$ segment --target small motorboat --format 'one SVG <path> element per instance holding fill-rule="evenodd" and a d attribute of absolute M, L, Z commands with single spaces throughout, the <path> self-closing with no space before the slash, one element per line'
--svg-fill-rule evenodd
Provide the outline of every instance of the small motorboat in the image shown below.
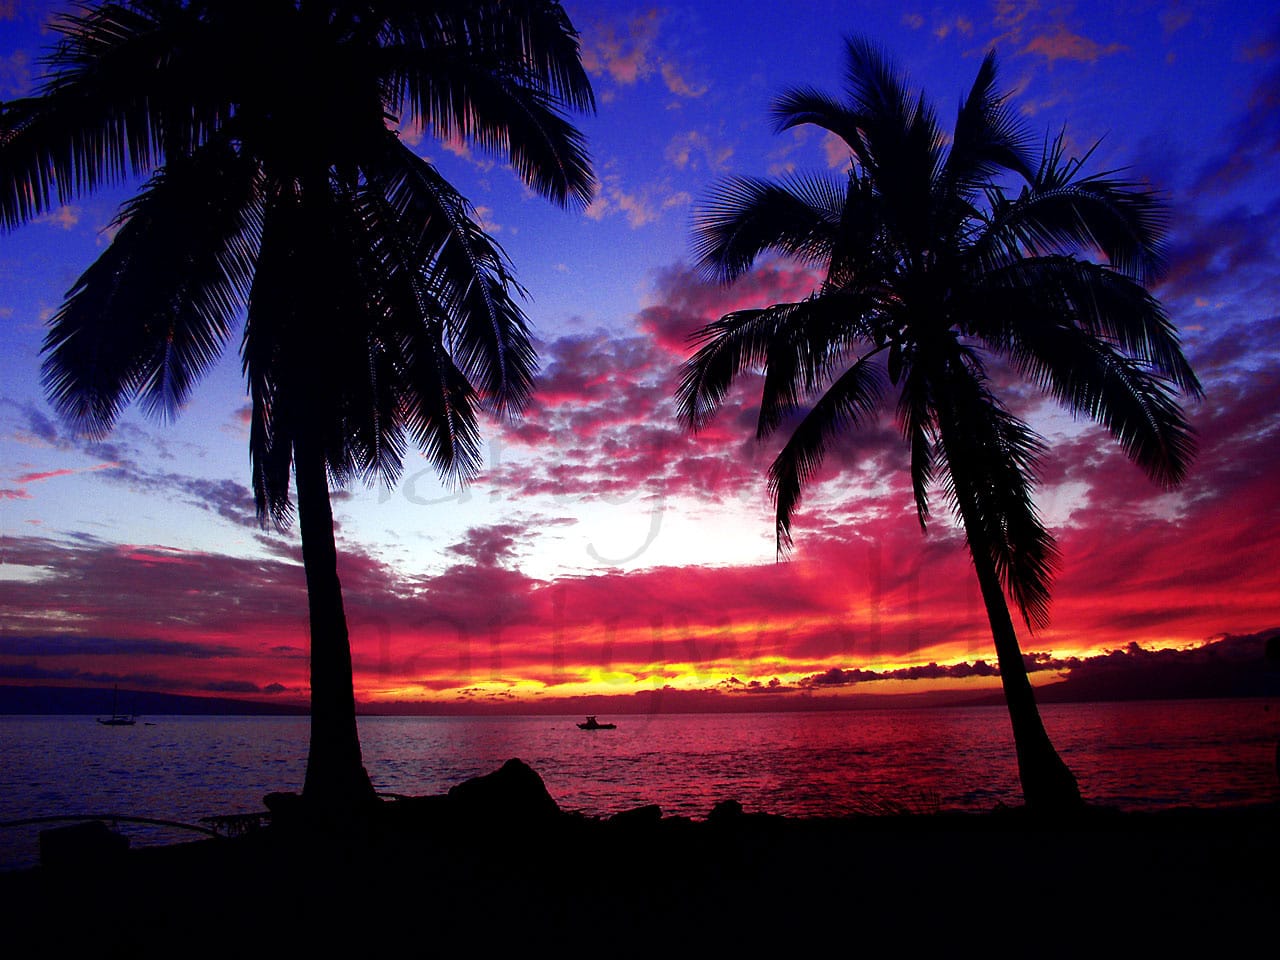
<path fill-rule="evenodd" d="M 579 729 L 588 730 L 609 730 L 616 729 L 616 724 L 610 723 L 598 723 L 596 716 L 592 715 L 587 717 L 585 722 L 579 723 L 577 725 Z"/>

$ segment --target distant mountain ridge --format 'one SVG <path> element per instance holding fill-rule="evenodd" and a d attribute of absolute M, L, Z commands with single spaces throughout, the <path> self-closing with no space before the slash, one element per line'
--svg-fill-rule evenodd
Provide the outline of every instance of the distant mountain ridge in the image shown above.
<path fill-rule="evenodd" d="M 120 712 L 134 714 L 140 717 L 170 715 L 209 715 L 216 716 L 251 715 L 306 716 L 309 712 L 307 704 L 291 703 L 269 703 L 228 698 L 198 697 L 148 691 L 136 691 L 120 689 L 116 701 Z M 112 711 L 113 693 L 111 689 L 67 687 L 0 685 L 0 715 L 109 715 Z"/>

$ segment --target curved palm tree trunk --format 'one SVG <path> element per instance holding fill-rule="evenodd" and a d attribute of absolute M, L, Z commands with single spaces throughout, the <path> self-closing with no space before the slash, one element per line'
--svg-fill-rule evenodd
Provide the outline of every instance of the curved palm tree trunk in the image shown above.
<path fill-rule="evenodd" d="M 1054 748 L 1043 726 L 1004 595 L 990 554 L 982 545 L 973 543 L 975 526 L 966 521 L 972 556 L 987 612 L 999 664 L 1003 689 L 1012 726 L 1024 799 L 1028 806 L 1041 810 L 1071 810 L 1083 805 L 1075 777 Z"/>
<path fill-rule="evenodd" d="M 1039 810 L 1057 811 L 1079 809 L 1083 804 L 1075 777 L 1055 750 L 1043 726 L 1004 594 L 990 549 L 983 536 L 983 527 L 975 501 L 975 488 L 966 468 L 966 458 L 977 454 L 963 442 L 964 432 L 952 411 L 950 416 L 944 414 L 940 421 L 956 498 L 991 629 L 1016 748 L 1021 786 L 1027 806 Z"/>
<path fill-rule="evenodd" d="M 310 625 L 311 739 L 302 797 L 317 807 L 333 812 L 349 812 L 373 802 L 377 798 L 363 765 L 356 724 L 349 637 L 337 569 L 333 522 L 323 450 L 318 442 L 299 436 L 295 443 L 295 474 L 303 557 L 308 592 Z"/>

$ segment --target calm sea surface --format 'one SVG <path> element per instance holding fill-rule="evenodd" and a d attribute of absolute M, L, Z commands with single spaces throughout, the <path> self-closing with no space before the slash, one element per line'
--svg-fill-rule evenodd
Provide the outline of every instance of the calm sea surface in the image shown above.
<path fill-rule="evenodd" d="M 538 771 L 561 808 L 600 816 L 653 802 L 667 813 L 703 818 L 718 799 L 735 798 L 748 810 L 795 815 L 835 815 L 893 808 L 982 810 L 1021 802 L 1009 723 L 1004 707 L 822 713 L 619 716 L 616 731 L 583 732 L 570 717 L 460 718 L 361 718 L 359 724 L 366 765 L 379 791 L 419 795 L 442 793 L 466 778 L 492 771 L 508 758 L 519 757 Z M 309 727 L 305 718 L 150 717 L 132 728 L 101 727 L 93 717 L 69 717 L 0 717 L 0 821 L 43 815 L 116 813 L 194 823 L 206 815 L 259 811 L 267 791 L 301 789 Z M 1280 732 L 1280 700 L 1216 700 L 1130 703 L 1047 705 L 1041 708 L 1045 725 L 1088 800 L 1135 811 L 1187 805 L 1220 806 L 1280 801 L 1274 751 Z M 0 869 L 34 861 L 36 828 L 0 828 Z M 195 837 L 121 825 L 137 844 Z"/>

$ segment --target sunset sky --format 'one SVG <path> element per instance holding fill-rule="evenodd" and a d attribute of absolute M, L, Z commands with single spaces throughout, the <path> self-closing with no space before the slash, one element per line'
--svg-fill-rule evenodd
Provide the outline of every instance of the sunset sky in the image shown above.
<path fill-rule="evenodd" d="M 1020 638 L 1042 667 L 1034 682 L 1055 680 L 1065 664 L 1116 650 L 1179 650 L 1280 625 L 1280 453 L 1280 18 L 1229 2 L 989 3 L 633 3 L 568 1 L 600 108 L 582 119 L 600 187 L 586 211 L 563 211 L 530 194 L 497 159 L 417 130 L 403 132 L 468 198 L 515 265 L 537 335 L 541 372 L 535 400 L 521 423 L 487 422 L 487 469 L 467 490 L 447 490 L 417 457 L 395 487 L 335 492 L 339 554 L 360 702 L 425 701 L 451 705 L 671 691 L 672 703 L 731 706 L 762 689 L 780 696 L 991 687 L 991 639 L 965 548 L 942 506 L 922 535 L 905 470 L 908 453 L 892 421 L 849 439 L 829 459 L 796 518 L 794 553 L 778 563 L 764 471 L 777 447 L 754 442 L 754 381 L 745 381 L 709 428 L 694 437 L 680 429 L 672 399 L 690 332 L 730 310 L 807 296 L 818 278 L 785 262 L 770 262 L 729 290 L 705 285 L 691 269 L 690 217 L 719 177 L 846 169 L 849 156 L 817 131 L 771 132 L 769 100 L 791 85 L 840 92 L 844 35 L 863 34 L 882 44 L 950 121 L 986 50 L 998 51 L 1002 81 L 1037 136 L 1066 132 L 1074 154 L 1099 141 L 1090 169 L 1122 168 L 1164 191 L 1171 209 L 1171 268 L 1156 290 L 1179 328 L 1207 396 L 1189 410 L 1201 447 L 1189 480 L 1178 492 L 1161 492 L 1099 428 L 1074 421 L 1028 386 L 1004 395 L 1050 442 L 1037 499 L 1063 553 L 1050 627 Z M 260 530 L 250 492 L 246 392 L 233 348 L 173 424 L 128 413 L 105 443 L 86 442 L 57 421 L 38 384 L 43 326 L 77 276 L 103 250 L 122 190 L 81 198 L 0 242 L 0 682 L 104 686 L 262 699 L 307 697 L 306 599 L 297 536 Z M 0 0 L 0 100 L 31 93 L 53 3 Z"/>

